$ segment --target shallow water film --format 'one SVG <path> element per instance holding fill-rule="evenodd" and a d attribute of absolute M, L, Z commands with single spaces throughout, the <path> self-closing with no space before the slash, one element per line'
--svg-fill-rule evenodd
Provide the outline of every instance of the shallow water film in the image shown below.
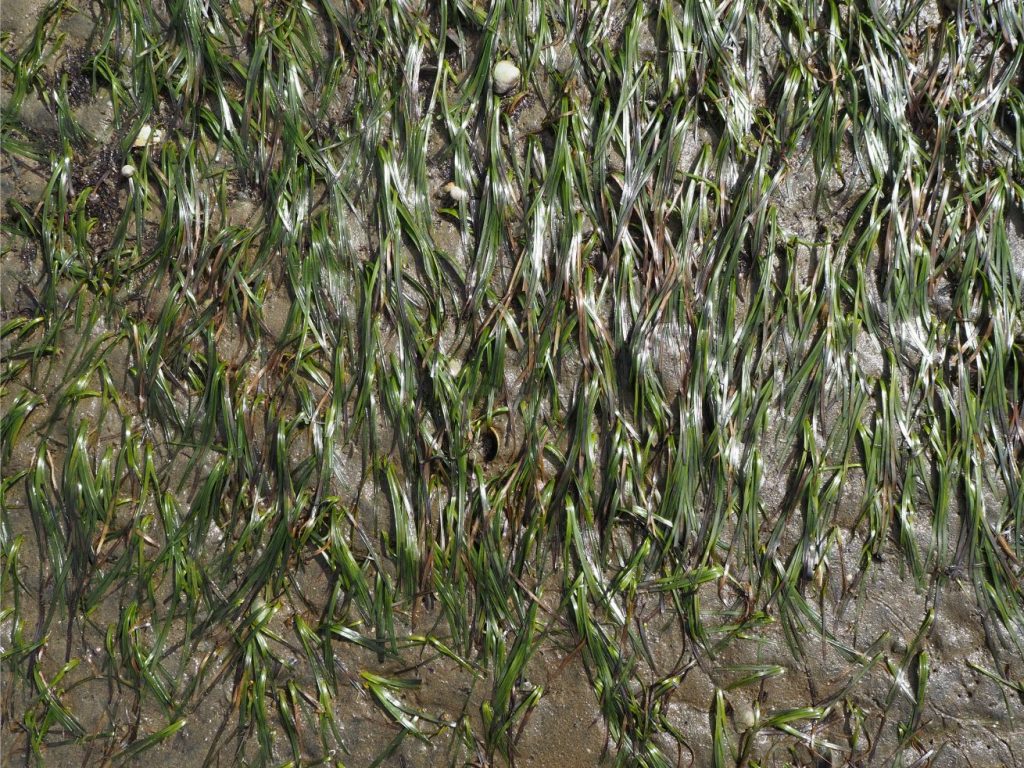
<path fill-rule="evenodd" d="M 15 766 L 621 766 L 980 767 L 1024 764 L 1024 6 L 1013 0 L 658 1 L 576 0 L 102 0 L 5 0 L 2 10 L 0 341 L 0 764 Z"/>

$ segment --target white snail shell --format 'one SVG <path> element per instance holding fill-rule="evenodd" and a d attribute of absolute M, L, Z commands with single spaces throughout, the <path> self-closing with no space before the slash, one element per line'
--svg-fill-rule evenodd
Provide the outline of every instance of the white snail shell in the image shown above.
<path fill-rule="evenodd" d="M 460 187 L 453 182 L 450 182 L 444 186 L 443 191 L 455 202 L 463 202 L 469 199 L 469 193 L 464 189 Z"/>
<path fill-rule="evenodd" d="M 140 129 L 132 145 L 133 148 L 140 148 L 148 145 L 161 143 L 163 139 L 163 131 L 158 128 L 154 129 L 149 124 L 144 124 Z"/>
<path fill-rule="evenodd" d="M 514 62 L 506 59 L 497 62 L 494 66 L 492 74 L 493 86 L 495 92 L 500 95 L 504 95 L 513 89 L 519 83 L 521 72 Z"/>
<path fill-rule="evenodd" d="M 742 733 L 748 731 L 754 727 L 757 721 L 757 716 L 750 704 L 742 702 L 734 705 L 734 721 L 738 732 Z"/>
<path fill-rule="evenodd" d="M 136 148 L 145 146 L 148 144 L 152 134 L 152 127 L 145 123 L 140 129 L 134 141 L 132 146 Z"/>

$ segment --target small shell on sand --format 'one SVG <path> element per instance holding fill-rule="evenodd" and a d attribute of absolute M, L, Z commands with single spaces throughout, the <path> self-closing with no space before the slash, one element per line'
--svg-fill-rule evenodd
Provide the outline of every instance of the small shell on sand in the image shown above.
<path fill-rule="evenodd" d="M 441 189 L 455 202 L 462 202 L 468 200 L 469 194 L 466 190 L 460 187 L 453 182 L 449 182 Z"/>
<path fill-rule="evenodd" d="M 140 129 L 132 145 L 133 148 L 140 148 L 149 145 L 155 145 L 161 143 L 163 139 L 163 131 L 158 128 L 154 129 L 149 124 L 144 124 Z"/>
<path fill-rule="evenodd" d="M 519 69 L 513 61 L 505 59 L 496 63 L 493 69 L 492 75 L 493 87 L 495 92 L 500 95 L 504 95 L 513 89 L 519 82 L 521 73 Z"/>

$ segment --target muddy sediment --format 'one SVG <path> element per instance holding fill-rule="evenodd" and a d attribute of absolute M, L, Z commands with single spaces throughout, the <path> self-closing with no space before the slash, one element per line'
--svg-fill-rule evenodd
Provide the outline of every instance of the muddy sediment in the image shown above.
<path fill-rule="evenodd" d="M 564 103 L 584 114 L 601 97 L 575 43 L 553 42 L 519 95 L 488 103 L 454 139 L 438 116 L 424 166 L 429 201 L 395 195 L 407 220 L 428 209 L 429 248 L 389 231 L 366 174 L 349 190 L 330 186 L 346 161 L 335 142 L 353 137 L 345 152 L 380 151 L 374 175 L 407 179 L 393 112 L 354 114 L 373 81 L 351 64 L 335 99 L 301 135 L 338 161 L 301 195 L 238 160 L 164 102 L 146 118 L 166 126 L 169 146 L 127 150 L 141 115 L 81 72 L 99 44 L 92 14 L 65 9 L 47 40 L 67 39 L 16 110 L 7 110 L 14 74 L 4 69 L 4 123 L 33 150 L 4 159 L 2 285 L 3 413 L 32 402 L 3 462 L 4 753 L 40 764 L 261 764 L 593 766 L 607 763 L 711 766 L 724 752 L 726 764 L 1008 766 L 1024 763 L 1024 660 L 992 596 L 993 571 L 1006 583 L 1011 627 L 1020 545 L 1012 539 L 1020 449 L 1009 428 L 965 460 L 980 484 L 958 483 L 935 509 L 937 466 L 919 458 L 928 444 L 920 384 L 943 378 L 944 393 L 964 399 L 981 371 L 968 345 L 989 343 L 988 321 L 957 316 L 961 334 L 931 360 L 912 319 L 886 316 L 884 263 L 857 264 L 869 274 L 855 298 L 828 269 L 852 244 L 833 238 L 868 190 L 868 174 L 849 146 L 823 192 L 812 161 L 786 158 L 767 182 L 776 251 L 727 257 L 704 244 L 705 264 L 673 251 L 622 246 L 652 231 L 645 212 L 619 226 L 609 209 L 642 174 L 614 145 L 586 168 L 607 173 L 607 198 L 573 200 L 575 219 L 548 211 Z M 688 233 L 726 216 L 743 169 L 706 159 L 732 129 L 703 107 L 680 141 L 667 186 L 682 191 L 716 173 L 716 190 L 692 222 L 671 216 L 661 235 L 695 250 Z M 790 387 L 832 309 L 808 312 L 814 295 L 836 290 L 835 305 L 875 319 L 849 332 L 845 358 L 831 358 L 807 394 Z M 772 73 L 785 50 L 766 25 L 760 59 L 749 110 L 771 110 Z M 43 3 L 5 3 L 6 54 L 26 50 Z M 880 435 L 894 395 L 916 421 L 893 422 L 887 464 L 871 465 L 865 447 Z M 1008 269 L 1024 280 L 1024 215 L 1007 209 Z M 919 315 L 953 316 L 959 289 L 944 272 Z M 56 244 L 32 228 L 60 197 L 68 205 L 87 187 L 92 196 L 55 226 Z M 257 10 L 242 3 L 223 34 L 252 52 Z M 653 19 L 637 44 L 640 61 L 663 64 L 670 54 Z M 470 67 L 486 37 L 449 33 L 457 65 Z M 70 129 L 53 91 L 63 88 L 76 131 L 67 174 L 59 168 Z M 709 468 L 694 487 L 669 489 L 678 463 Z M 206 174 L 169 183 L 181 147 Z M 438 62 L 420 62 L 418 106 L 427 105 Z M 971 525 L 986 533 L 984 558 L 972 550 Z M 461 201 L 442 190 L 460 177 L 470 189 Z M 131 180 L 118 171 L 127 160 L 139 166 Z M 503 127 L 488 147 L 488 118 Z M 523 302 L 530 285 L 545 303 Z M 500 240 L 489 252 L 483 228 Z"/>

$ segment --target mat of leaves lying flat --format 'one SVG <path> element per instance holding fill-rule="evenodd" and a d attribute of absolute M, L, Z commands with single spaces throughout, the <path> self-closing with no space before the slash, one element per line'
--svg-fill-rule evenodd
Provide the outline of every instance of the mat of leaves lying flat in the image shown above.
<path fill-rule="evenodd" d="M 1024 466 L 1024 214 L 1024 11 L 1014 3 L 557 2 L 123 2 L 83 5 L 5 2 L 3 43 L 2 524 L 3 743 L 10 760 L 42 765 L 828 765 L 977 766 L 1022 764 Z"/>

